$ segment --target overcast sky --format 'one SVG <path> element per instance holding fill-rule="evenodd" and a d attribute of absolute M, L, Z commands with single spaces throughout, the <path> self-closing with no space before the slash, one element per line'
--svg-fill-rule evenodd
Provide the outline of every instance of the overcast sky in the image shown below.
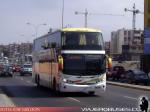
<path fill-rule="evenodd" d="M 61 22 L 62 4 L 62 0 L 0 0 L 0 43 L 6 44 L 14 42 L 25 42 L 29 41 L 32 42 L 32 41 L 35 37 L 35 28 L 26 24 L 28 21 L 36 26 L 40 24 L 45 23 L 48 25 L 46 26 L 40 26 L 38 29 L 38 36 L 40 36 L 47 33 L 50 27 L 51 28 L 61 28 Z M 64 18 L 64 26 L 68 25 L 68 24 L 72 26 L 73 27 L 83 27 L 84 25 L 84 16 L 82 15 L 75 15 L 75 11 L 79 11 L 82 12 L 86 10 L 84 9 L 87 9 L 89 13 L 107 13 L 117 15 L 125 15 L 123 16 L 117 16 L 95 15 L 89 15 L 88 18 L 88 27 L 91 27 L 100 29 L 103 31 L 104 39 L 105 40 L 110 40 L 110 36 L 111 32 L 121 28 L 125 28 L 129 29 L 132 28 L 132 13 L 128 12 L 124 12 L 124 8 L 132 9 L 133 5 L 133 3 L 136 3 L 136 8 L 137 8 L 143 12 L 144 10 L 144 0 L 63 0 L 65 1 Z M 143 29 L 144 22 L 143 17 L 145 15 L 139 14 L 137 16 L 136 23 L 136 27 L 139 28 Z"/>

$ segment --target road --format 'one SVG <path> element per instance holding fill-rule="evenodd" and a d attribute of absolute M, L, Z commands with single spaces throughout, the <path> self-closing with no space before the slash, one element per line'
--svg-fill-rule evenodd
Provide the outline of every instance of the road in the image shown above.
<path fill-rule="evenodd" d="M 78 93 L 66 93 L 58 96 L 51 90 L 47 88 L 41 87 L 43 88 L 37 88 L 35 84 L 31 82 L 33 81 L 32 80 L 31 76 L 16 76 L 12 78 L 6 77 L 8 78 L 0 78 L 0 90 L 1 88 L 4 92 L 14 104 L 16 106 L 28 106 L 53 107 L 63 107 L 61 106 L 70 107 L 98 107 L 105 108 L 109 107 L 128 108 L 138 108 L 140 95 L 141 96 L 148 96 L 146 97 L 150 98 L 150 96 L 149 92 L 138 90 L 120 87 L 117 86 L 107 85 L 107 89 L 106 92 L 97 91 L 96 94 L 97 95 L 92 96 L 86 95 L 88 94 Z"/>

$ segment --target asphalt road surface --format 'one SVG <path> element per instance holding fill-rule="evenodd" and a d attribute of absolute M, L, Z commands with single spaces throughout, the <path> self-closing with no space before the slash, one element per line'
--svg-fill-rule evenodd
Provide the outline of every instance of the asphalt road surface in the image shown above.
<path fill-rule="evenodd" d="M 108 85 L 107 84 L 107 88 L 105 92 L 98 91 L 97 90 L 96 95 L 92 96 L 82 93 L 64 93 L 60 95 L 56 95 L 53 91 L 47 88 L 41 87 L 43 88 L 37 88 L 35 84 L 31 82 L 33 81 L 32 80 L 31 76 L 16 76 L 14 77 L 0 78 L 0 88 L 9 98 L 14 104 L 16 106 L 31 106 L 50 107 L 63 107 L 61 106 L 70 107 L 78 107 L 82 108 L 86 107 L 93 108 L 97 107 L 100 108 L 138 108 L 139 106 L 139 100 L 141 96 L 145 96 L 150 99 L 150 94 L 148 91 L 144 91 L 126 88 L 116 86 Z"/>

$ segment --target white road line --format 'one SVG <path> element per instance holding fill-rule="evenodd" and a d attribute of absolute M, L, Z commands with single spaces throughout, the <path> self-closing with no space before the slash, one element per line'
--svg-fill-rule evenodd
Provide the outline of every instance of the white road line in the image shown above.
<path fill-rule="evenodd" d="M 127 96 L 123 96 L 123 97 L 134 100 L 138 100 L 138 98 L 131 97 Z"/>
<path fill-rule="evenodd" d="M 30 81 L 25 81 L 29 84 L 34 84 L 32 85 L 36 86 L 36 84 Z"/>
<path fill-rule="evenodd" d="M 31 81 L 27 81 L 27 83 L 31 84 L 32 82 Z"/>
<path fill-rule="evenodd" d="M 18 77 L 14 76 L 13 75 L 14 78 L 19 79 Z"/>
<path fill-rule="evenodd" d="M 81 102 L 80 101 L 74 98 L 70 97 L 68 97 L 68 98 L 77 102 Z"/>
<path fill-rule="evenodd" d="M 36 86 L 38 85 L 33 83 L 34 86 Z"/>

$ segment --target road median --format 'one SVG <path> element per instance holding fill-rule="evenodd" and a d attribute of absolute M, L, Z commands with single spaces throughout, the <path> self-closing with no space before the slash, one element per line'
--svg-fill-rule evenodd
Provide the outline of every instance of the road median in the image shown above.
<path fill-rule="evenodd" d="M 112 85 L 118 86 L 122 87 L 135 89 L 147 91 L 150 91 L 150 86 L 148 86 L 136 85 L 124 83 L 115 82 L 109 81 L 107 81 L 107 84 Z"/>
<path fill-rule="evenodd" d="M 3 91 L 0 87 L 0 107 L 14 107 L 15 105 L 10 99 Z"/>

